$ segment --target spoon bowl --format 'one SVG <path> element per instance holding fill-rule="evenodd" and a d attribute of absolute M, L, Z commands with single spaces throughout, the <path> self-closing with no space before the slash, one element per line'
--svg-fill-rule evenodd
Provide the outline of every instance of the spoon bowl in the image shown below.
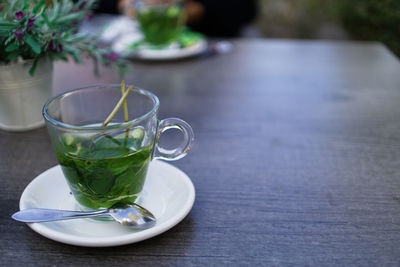
<path fill-rule="evenodd" d="M 123 225 L 139 229 L 143 229 L 151 227 L 156 223 L 156 219 L 152 213 L 138 204 L 133 204 L 135 205 L 131 205 L 123 207 L 114 206 L 110 209 L 108 214 L 116 221 Z"/>
<path fill-rule="evenodd" d="M 45 222 L 63 220 L 83 218 L 88 218 L 102 216 L 109 216 L 122 225 L 137 229 L 144 229 L 152 227 L 156 222 L 155 216 L 148 210 L 137 204 L 133 203 L 134 204 L 117 204 L 108 209 L 106 209 L 95 211 L 73 211 L 49 209 L 34 208 L 22 210 L 13 214 L 11 217 L 15 220 L 28 223 L 39 222 Z"/>

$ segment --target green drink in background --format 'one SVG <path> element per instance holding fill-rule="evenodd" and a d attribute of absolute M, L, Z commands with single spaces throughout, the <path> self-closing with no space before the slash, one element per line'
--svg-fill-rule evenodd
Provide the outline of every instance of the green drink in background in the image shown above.
<path fill-rule="evenodd" d="M 140 127 L 130 132 L 129 136 L 119 135 L 120 137 L 112 137 L 108 135 L 102 135 L 90 138 L 77 138 L 70 135 L 65 135 L 62 139 L 62 149 L 57 151 L 56 155 L 61 166 L 69 186 L 79 204 L 92 209 L 108 208 L 117 203 L 133 203 L 137 198 L 142 190 L 151 156 L 152 152 L 152 145 L 143 147 L 142 143 L 144 132 Z"/>
<path fill-rule="evenodd" d="M 166 45 L 174 41 L 178 38 L 179 31 L 181 26 L 182 14 L 182 8 L 177 5 L 166 6 L 168 5 L 161 5 L 157 6 L 145 7 L 142 9 L 137 10 L 137 18 L 140 25 L 141 30 L 144 36 L 145 41 L 150 44 L 158 46 L 161 45 Z"/>

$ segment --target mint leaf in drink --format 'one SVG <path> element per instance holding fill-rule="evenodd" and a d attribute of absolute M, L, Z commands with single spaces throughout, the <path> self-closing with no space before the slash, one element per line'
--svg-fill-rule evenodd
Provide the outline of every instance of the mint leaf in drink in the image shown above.
<path fill-rule="evenodd" d="M 69 185 L 79 203 L 92 209 L 107 208 L 118 202 L 134 202 L 141 191 L 143 186 L 146 173 L 151 158 L 152 150 L 152 144 L 145 147 L 137 147 L 135 151 L 129 148 L 122 146 L 117 146 L 114 142 L 103 142 L 95 144 L 95 149 L 90 148 L 90 142 L 85 142 L 81 143 L 80 151 L 77 155 L 65 153 L 56 153 Z M 128 144 L 133 144 L 136 140 L 130 136 Z"/>

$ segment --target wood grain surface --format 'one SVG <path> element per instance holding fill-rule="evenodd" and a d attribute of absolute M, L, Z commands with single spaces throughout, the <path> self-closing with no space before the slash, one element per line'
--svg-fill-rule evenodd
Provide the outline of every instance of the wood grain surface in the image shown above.
<path fill-rule="evenodd" d="M 10 215 L 18 210 L 18 201 L 26 185 L 40 173 L 57 164 L 46 129 L 40 129 L 22 133 L 0 132 L 0 263 L 5 266 L 62 266 L 66 265 L 123 266 L 400 266 L 400 63 L 383 45 L 372 43 L 315 41 L 255 40 L 233 40 L 234 48 L 230 54 L 196 58 L 172 62 L 132 62 L 132 70 L 124 80 L 155 93 L 161 99 L 160 118 L 179 117 L 192 124 L 196 137 L 195 145 L 186 158 L 173 163 L 191 177 L 196 189 L 196 201 L 190 214 L 174 228 L 163 234 L 139 243 L 112 248 L 87 248 L 65 245 L 42 237 L 23 224 L 11 220 Z M 116 83 L 120 81 L 116 71 L 102 68 L 100 78 L 93 77 L 91 62 L 80 65 L 69 63 L 57 63 L 55 67 L 54 94 L 77 87 L 98 83 Z M 172 135 L 166 135 L 163 142 L 177 142 Z"/>

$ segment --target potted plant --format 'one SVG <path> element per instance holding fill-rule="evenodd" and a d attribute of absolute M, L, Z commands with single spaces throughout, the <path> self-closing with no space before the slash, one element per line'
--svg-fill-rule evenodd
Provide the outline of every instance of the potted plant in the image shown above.
<path fill-rule="evenodd" d="M 41 112 L 44 103 L 51 95 L 51 91 L 53 67 L 53 61 L 58 60 L 68 61 L 71 57 L 77 63 L 82 62 L 82 56 L 87 55 L 95 61 L 95 73 L 99 62 L 107 65 L 112 64 L 122 70 L 125 66 L 122 59 L 108 49 L 101 49 L 95 44 L 96 38 L 81 34 L 77 30 L 78 22 L 87 16 L 94 4 L 95 0 L 81 0 L 73 2 L 69 0 L 52 1 L 38 0 L 34 1 L 20 0 L 5 0 L 0 3 L 0 128 L 7 130 L 25 130 L 40 127 L 44 124 Z"/>

